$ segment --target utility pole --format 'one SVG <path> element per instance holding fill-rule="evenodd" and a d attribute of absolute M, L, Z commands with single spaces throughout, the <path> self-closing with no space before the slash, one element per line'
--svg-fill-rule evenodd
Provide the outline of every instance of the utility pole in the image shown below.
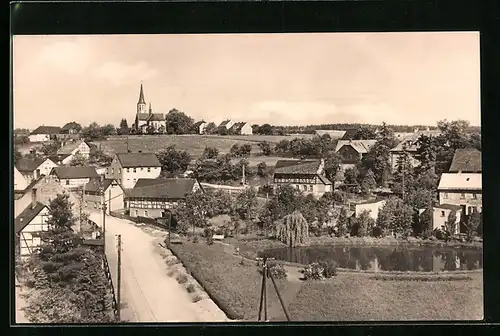
<path fill-rule="evenodd" d="M 102 215 L 103 233 L 103 241 L 104 249 L 105 251 L 106 243 L 106 211 L 105 194 L 104 189 L 103 191 L 101 186 L 101 195 L 102 211 Z"/>
<path fill-rule="evenodd" d="M 110 210 L 108 211 L 111 212 L 111 189 L 109 189 L 108 196 L 108 207 L 106 207 Z"/>
<path fill-rule="evenodd" d="M 120 321 L 121 305 L 121 254 L 122 250 L 121 243 L 121 235 L 117 236 L 118 241 L 117 262 L 117 313 L 118 321 Z"/>

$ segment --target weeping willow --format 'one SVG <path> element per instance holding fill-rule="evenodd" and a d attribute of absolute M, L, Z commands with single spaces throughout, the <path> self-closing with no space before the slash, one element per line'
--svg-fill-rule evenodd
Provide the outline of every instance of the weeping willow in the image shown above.
<path fill-rule="evenodd" d="M 286 216 L 281 220 L 277 223 L 276 230 L 276 235 L 278 239 L 287 245 L 291 247 L 299 246 L 305 243 L 309 235 L 308 230 L 308 224 L 306 220 L 303 216 L 299 211 L 294 211 L 293 213 Z"/>

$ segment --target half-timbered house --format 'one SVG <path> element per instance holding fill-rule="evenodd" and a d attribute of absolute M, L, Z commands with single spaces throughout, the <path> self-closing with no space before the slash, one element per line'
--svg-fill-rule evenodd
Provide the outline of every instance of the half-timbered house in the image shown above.
<path fill-rule="evenodd" d="M 319 197 L 325 193 L 334 191 L 332 183 L 324 174 L 324 160 L 280 160 L 276 163 L 273 178 L 273 184 L 275 189 L 284 185 L 290 185 L 303 192 L 309 194 Z"/>

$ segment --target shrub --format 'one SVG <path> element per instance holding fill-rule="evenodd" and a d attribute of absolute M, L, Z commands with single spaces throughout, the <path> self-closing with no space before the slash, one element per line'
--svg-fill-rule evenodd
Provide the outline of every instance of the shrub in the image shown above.
<path fill-rule="evenodd" d="M 204 237 L 207 238 L 207 239 L 212 237 L 213 235 L 213 229 L 209 227 L 208 227 L 204 229 Z"/>
<path fill-rule="evenodd" d="M 323 267 L 323 276 L 326 278 L 330 278 L 337 275 L 337 264 L 336 262 L 332 260 L 327 260 L 329 261 L 320 261 L 319 263 L 321 267 L 322 269 Z"/>
<path fill-rule="evenodd" d="M 268 271 L 268 276 L 269 278 L 271 274 L 275 279 L 285 279 L 287 278 L 287 274 L 286 270 L 283 266 L 282 264 L 279 264 L 275 262 L 269 262 L 267 263 Z M 259 268 L 259 272 L 261 275 L 263 271 L 262 268 Z"/>
<path fill-rule="evenodd" d="M 185 274 L 182 274 L 178 275 L 176 279 L 178 282 L 178 283 L 182 284 L 186 283 L 188 279 L 186 275 Z"/>
<path fill-rule="evenodd" d="M 304 279 L 307 280 L 311 279 L 315 280 L 319 280 L 325 278 L 330 278 L 337 275 L 337 266 L 336 262 L 332 261 L 322 261 L 310 264 L 305 267 L 302 272 L 304 275 Z"/>
<path fill-rule="evenodd" d="M 195 292 L 196 288 L 195 288 L 194 284 L 190 284 L 186 287 L 186 291 L 189 293 L 191 293 Z"/>

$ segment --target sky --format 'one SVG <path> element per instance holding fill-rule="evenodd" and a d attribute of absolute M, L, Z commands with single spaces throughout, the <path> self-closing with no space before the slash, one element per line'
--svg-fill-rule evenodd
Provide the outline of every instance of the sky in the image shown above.
<path fill-rule="evenodd" d="M 92 122 L 117 124 L 125 117 L 130 125 L 134 122 L 141 80 L 146 100 L 155 113 L 166 113 L 174 107 L 197 120 L 219 122 L 225 119 L 248 122 L 252 124 L 301 125 L 331 123 L 356 123 L 417 125 L 435 125 L 438 120 L 466 119 L 473 125 L 480 125 L 480 61 L 478 32 L 456 32 L 404 33 L 235 34 L 163 35 L 125 35 L 13 36 L 13 111 L 15 128 L 35 128 L 40 125 L 61 126 L 70 121 L 75 121 L 85 126 Z"/>

